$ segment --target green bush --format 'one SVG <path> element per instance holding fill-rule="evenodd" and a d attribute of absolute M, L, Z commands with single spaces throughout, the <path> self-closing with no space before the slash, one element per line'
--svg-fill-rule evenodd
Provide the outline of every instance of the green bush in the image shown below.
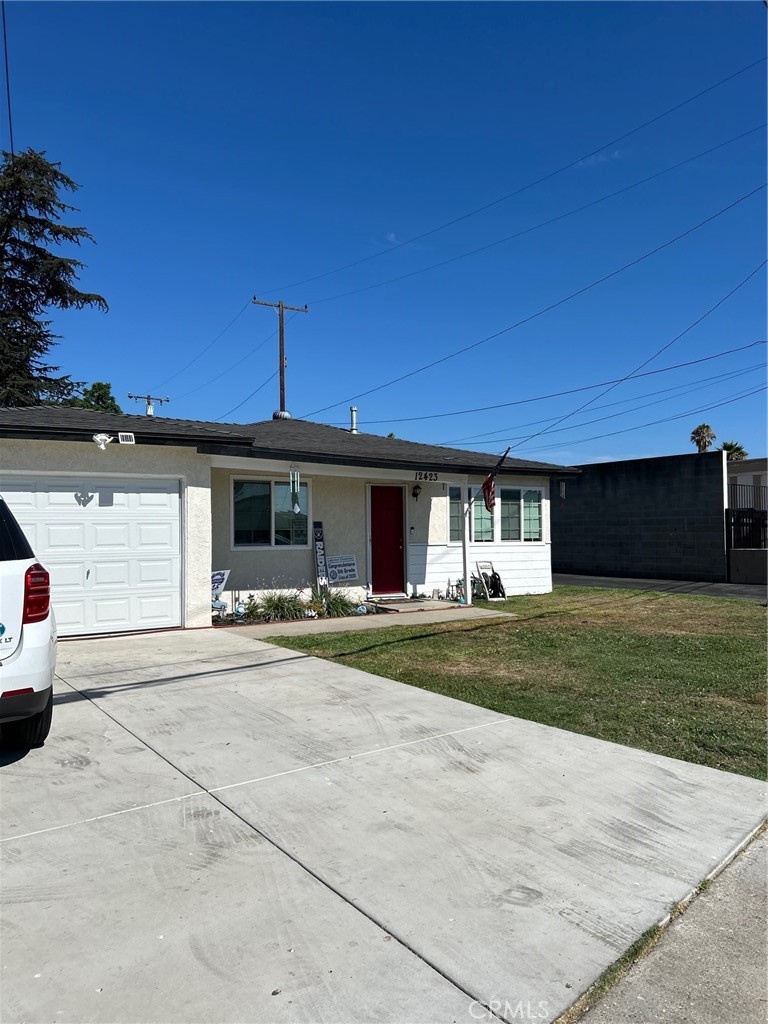
<path fill-rule="evenodd" d="M 310 610 L 314 611 L 318 617 L 345 617 L 356 613 L 357 604 L 350 599 L 347 592 L 342 590 L 334 590 L 329 588 L 323 591 L 316 587 L 312 588 L 310 599 L 307 606 Z"/>
<path fill-rule="evenodd" d="M 261 596 L 257 604 L 256 612 L 259 619 L 266 622 L 275 622 L 296 620 L 305 618 L 306 603 L 296 594 L 288 594 L 276 592 L 267 592 Z"/>
<path fill-rule="evenodd" d="M 346 591 L 328 589 L 325 594 L 323 603 L 324 607 L 323 613 L 325 617 L 343 617 L 355 614 L 357 606 L 349 597 Z"/>

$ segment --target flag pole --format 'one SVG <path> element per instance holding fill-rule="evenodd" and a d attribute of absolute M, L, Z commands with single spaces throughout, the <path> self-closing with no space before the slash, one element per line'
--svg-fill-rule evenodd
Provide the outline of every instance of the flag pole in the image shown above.
<path fill-rule="evenodd" d="M 474 501 L 483 493 L 483 487 L 490 482 L 492 485 L 510 450 L 510 445 L 501 456 L 495 466 L 491 471 L 474 497 L 469 497 L 470 486 L 467 479 L 467 499 L 464 509 L 464 518 L 462 540 L 462 549 L 464 580 L 464 599 L 467 606 L 472 606 L 472 596 L 471 574 L 469 566 L 469 554 L 471 511 Z M 495 506 L 495 492 L 492 496 L 493 503 L 489 511 Z M 489 500 L 484 496 L 487 509 Z"/>
<path fill-rule="evenodd" d="M 469 567 L 469 547 L 470 519 L 472 504 L 472 499 L 466 501 L 464 509 L 462 541 L 463 571 L 464 575 L 464 598 L 466 606 L 472 606 L 472 596 L 471 577 Z M 468 499 L 469 493 L 469 486 L 467 480 L 467 487 L 465 493 Z"/>

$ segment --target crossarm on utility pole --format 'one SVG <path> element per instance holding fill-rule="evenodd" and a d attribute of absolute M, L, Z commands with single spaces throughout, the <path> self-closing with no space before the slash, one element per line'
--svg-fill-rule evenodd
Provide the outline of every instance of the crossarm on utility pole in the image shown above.
<path fill-rule="evenodd" d="M 281 299 L 276 303 L 259 300 L 254 296 L 252 300 L 254 304 L 278 309 L 279 331 L 279 363 L 280 411 L 285 412 L 285 367 L 286 363 L 285 352 L 284 317 L 285 310 L 307 313 L 309 308 L 306 304 L 302 307 L 293 307 L 286 305 Z"/>

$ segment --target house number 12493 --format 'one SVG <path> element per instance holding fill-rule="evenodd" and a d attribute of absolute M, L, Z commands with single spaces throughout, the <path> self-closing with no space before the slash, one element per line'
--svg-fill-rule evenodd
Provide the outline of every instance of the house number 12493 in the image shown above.
<path fill-rule="evenodd" d="M 416 470 L 414 478 L 416 481 L 431 482 L 437 482 L 439 479 L 439 475 L 437 472 L 417 471 Z"/>

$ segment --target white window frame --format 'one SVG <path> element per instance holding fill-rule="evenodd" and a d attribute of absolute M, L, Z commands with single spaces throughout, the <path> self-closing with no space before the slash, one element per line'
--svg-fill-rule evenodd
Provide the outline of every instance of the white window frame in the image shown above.
<path fill-rule="evenodd" d="M 464 492 L 464 486 L 460 484 L 448 484 L 447 489 L 447 497 L 448 505 L 446 530 L 447 532 L 447 544 L 454 546 L 461 546 L 463 542 L 464 516 L 465 507 Z M 451 501 L 450 490 L 459 490 L 459 496 L 461 513 L 460 520 L 460 537 L 456 540 L 451 540 Z"/>
<path fill-rule="evenodd" d="M 483 503 L 482 490 L 482 485 L 469 484 L 468 489 L 468 500 L 473 502 L 469 516 L 469 540 L 471 544 L 488 545 L 493 545 L 498 543 L 500 520 L 498 510 L 498 500 L 490 514 L 492 530 L 492 536 L 490 540 L 477 540 L 474 536 L 474 505 L 478 502 Z"/>
<path fill-rule="evenodd" d="M 307 486 L 307 544 L 275 544 L 275 511 L 274 488 L 275 484 L 288 484 L 286 479 L 263 478 L 248 476 L 232 475 L 229 479 L 230 531 L 230 552 L 253 551 L 299 551 L 311 549 L 312 543 L 312 492 L 311 481 L 302 479 L 301 484 Z M 235 483 L 255 483 L 268 484 L 270 488 L 270 544 L 235 544 L 234 505 L 234 487 Z"/>
<path fill-rule="evenodd" d="M 545 485 L 529 485 L 510 483 L 500 484 L 497 478 L 496 485 L 496 502 L 493 514 L 494 539 L 490 541 L 475 541 L 473 535 L 474 520 L 470 524 L 471 543 L 484 546 L 501 544 L 506 545 L 546 545 L 545 517 L 544 513 L 547 489 Z M 520 490 L 520 515 L 521 537 L 517 540 L 503 540 L 501 536 L 501 488 Z M 525 491 L 536 491 L 540 494 L 541 516 L 541 539 L 537 541 L 525 540 L 524 500 L 523 495 Z M 462 530 L 465 505 L 463 485 L 450 484 L 446 495 L 448 503 L 446 527 L 446 544 L 456 548 L 462 545 L 464 539 L 452 540 L 450 534 L 450 488 L 460 490 L 462 498 Z M 467 488 L 468 501 L 476 495 L 481 495 L 476 499 L 482 502 L 481 485 L 469 484 Z"/>
<path fill-rule="evenodd" d="M 529 485 L 507 484 L 501 485 L 497 484 L 496 490 L 499 526 L 498 543 L 506 545 L 526 545 L 545 544 L 545 519 L 544 515 L 545 499 L 545 489 L 541 485 L 527 486 Z M 503 540 L 501 536 L 501 489 L 520 490 L 520 538 L 515 540 Z M 525 508 L 524 495 L 525 491 L 535 491 L 539 493 L 541 522 L 541 538 L 537 540 L 525 540 Z"/>

